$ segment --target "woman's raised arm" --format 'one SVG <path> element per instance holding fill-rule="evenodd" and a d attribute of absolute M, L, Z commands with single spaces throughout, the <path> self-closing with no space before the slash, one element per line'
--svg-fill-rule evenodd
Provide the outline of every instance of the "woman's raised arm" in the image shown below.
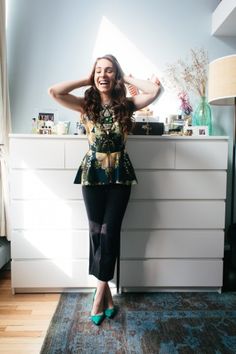
<path fill-rule="evenodd" d="M 131 76 L 124 75 L 123 78 L 125 83 L 129 85 L 135 86 L 140 92 L 136 95 L 132 96 L 130 99 L 134 102 L 136 110 L 142 109 L 150 104 L 156 99 L 160 92 L 160 86 L 161 88 L 160 81 L 156 78 L 152 78 L 152 80 L 147 80 L 137 79 Z"/>
<path fill-rule="evenodd" d="M 77 80 L 64 82 L 56 84 L 50 87 L 48 90 L 49 95 L 54 99 L 60 104 L 70 109 L 84 113 L 84 99 L 85 98 L 76 96 L 72 94 L 71 95 L 71 91 L 82 87 L 91 85 L 91 80 L 92 79 L 88 78 L 87 79 Z"/>

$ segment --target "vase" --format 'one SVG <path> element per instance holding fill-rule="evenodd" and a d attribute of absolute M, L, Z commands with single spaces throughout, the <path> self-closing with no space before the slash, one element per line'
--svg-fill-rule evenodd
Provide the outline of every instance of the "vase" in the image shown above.
<path fill-rule="evenodd" d="M 194 126 L 208 126 L 209 135 L 213 134 L 212 133 L 212 121 L 211 108 L 207 101 L 206 97 L 202 95 L 199 103 L 193 115 L 193 119 L 192 124 Z"/>

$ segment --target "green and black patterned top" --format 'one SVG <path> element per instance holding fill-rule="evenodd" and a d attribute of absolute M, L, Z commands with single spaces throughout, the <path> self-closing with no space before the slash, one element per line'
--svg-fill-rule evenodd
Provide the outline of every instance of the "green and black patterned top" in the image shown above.
<path fill-rule="evenodd" d="M 89 143 L 89 149 L 82 161 L 75 178 L 74 184 L 91 185 L 120 184 L 128 185 L 137 184 L 137 179 L 132 164 L 126 151 L 125 150 L 125 145 L 127 134 L 124 134 L 120 125 L 115 119 L 113 111 L 110 107 L 105 105 L 101 111 L 99 121 L 95 123 L 84 116 L 81 121 L 85 128 Z"/>

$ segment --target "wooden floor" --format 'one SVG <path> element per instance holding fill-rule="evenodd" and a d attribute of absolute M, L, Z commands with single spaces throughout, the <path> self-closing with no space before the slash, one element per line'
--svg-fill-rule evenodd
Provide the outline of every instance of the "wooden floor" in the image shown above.
<path fill-rule="evenodd" d="M 10 270 L 0 272 L 0 354 L 39 354 L 46 332 L 59 300 L 60 296 L 59 294 L 20 294 L 12 295 L 11 287 Z"/>

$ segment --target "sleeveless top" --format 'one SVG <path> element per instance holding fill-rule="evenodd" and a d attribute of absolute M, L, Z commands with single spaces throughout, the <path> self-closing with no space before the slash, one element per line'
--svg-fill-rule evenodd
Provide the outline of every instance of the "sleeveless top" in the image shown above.
<path fill-rule="evenodd" d="M 90 185 L 98 185 L 117 184 L 130 185 L 137 184 L 137 179 L 135 175 L 134 169 L 127 153 L 125 149 L 125 145 L 127 134 L 124 133 L 119 123 L 115 120 L 114 113 L 110 107 L 104 104 L 100 113 L 100 119 L 95 123 L 85 116 L 82 117 L 81 122 L 84 125 L 89 144 L 89 149 L 82 161 L 77 172 L 74 182 L 75 184 Z"/>

